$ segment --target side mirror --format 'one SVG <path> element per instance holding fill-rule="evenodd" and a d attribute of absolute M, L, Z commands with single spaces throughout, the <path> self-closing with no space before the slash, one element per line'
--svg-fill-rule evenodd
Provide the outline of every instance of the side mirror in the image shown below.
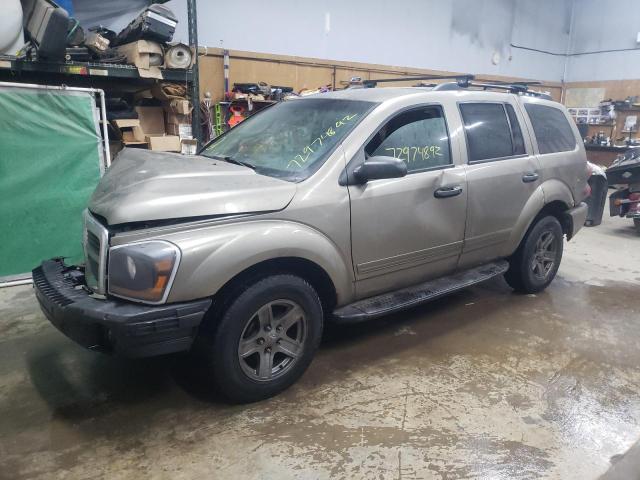
<path fill-rule="evenodd" d="M 407 176 L 407 167 L 405 162 L 397 158 L 386 156 L 376 156 L 368 158 L 365 162 L 354 169 L 353 174 L 358 184 L 362 184 L 366 183 L 370 180 L 396 178 Z"/>

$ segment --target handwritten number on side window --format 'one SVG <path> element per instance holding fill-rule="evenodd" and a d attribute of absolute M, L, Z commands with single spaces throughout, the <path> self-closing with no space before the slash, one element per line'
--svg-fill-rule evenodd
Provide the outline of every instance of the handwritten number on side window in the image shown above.
<path fill-rule="evenodd" d="M 444 155 L 440 151 L 441 147 L 434 145 L 427 145 L 420 147 L 415 146 L 411 147 L 407 146 L 391 147 L 385 148 L 385 151 L 390 152 L 392 157 L 407 161 L 408 164 L 416 161 L 416 158 L 423 161 Z"/>

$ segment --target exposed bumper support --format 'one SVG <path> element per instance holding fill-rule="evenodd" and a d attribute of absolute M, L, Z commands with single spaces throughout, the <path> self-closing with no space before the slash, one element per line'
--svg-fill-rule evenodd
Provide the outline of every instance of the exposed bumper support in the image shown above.
<path fill-rule="evenodd" d="M 77 268 L 65 266 L 62 260 L 54 259 L 42 263 L 40 267 L 33 270 L 33 283 L 38 301 L 45 315 L 56 328 L 73 340 L 86 348 L 129 357 L 141 357 L 165 354 L 188 350 L 191 346 L 203 317 L 211 304 L 211 299 L 206 299 L 183 303 L 154 306 L 147 306 L 119 300 L 103 300 L 92 297 L 82 286 L 83 276 Z"/>

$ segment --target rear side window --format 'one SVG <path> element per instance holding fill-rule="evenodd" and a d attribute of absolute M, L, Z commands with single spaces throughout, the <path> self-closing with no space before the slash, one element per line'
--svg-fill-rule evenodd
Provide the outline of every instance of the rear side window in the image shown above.
<path fill-rule="evenodd" d="M 449 143 L 449 138 L 442 108 L 438 106 L 429 106 L 410 110 L 399 114 L 386 123 L 366 146 L 365 151 L 368 157 L 375 156 L 390 156 L 406 161 L 408 173 L 452 164 Z"/>
<path fill-rule="evenodd" d="M 462 103 L 460 109 L 467 139 L 469 162 L 508 157 L 524 153 L 524 145 L 521 132 L 516 118 L 514 124 L 517 129 L 513 131 L 506 113 L 505 106 L 501 103 Z"/>
<path fill-rule="evenodd" d="M 576 145 L 576 140 L 573 131 L 564 114 L 561 110 L 548 106 L 525 103 L 525 108 L 530 118 L 537 141 L 540 154 L 569 151 L 573 150 Z"/>

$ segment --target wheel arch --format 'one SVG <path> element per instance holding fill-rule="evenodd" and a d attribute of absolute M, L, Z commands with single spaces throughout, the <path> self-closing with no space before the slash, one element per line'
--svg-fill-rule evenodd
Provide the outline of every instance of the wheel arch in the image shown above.
<path fill-rule="evenodd" d="M 522 211 L 508 241 L 503 254 L 504 258 L 510 256 L 518 249 L 526 235 L 539 218 L 549 215 L 553 216 L 558 219 L 562 227 L 564 234 L 570 239 L 573 231 L 572 218 L 565 213 L 570 209 L 573 204 L 573 198 L 565 185 L 566 190 L 562 189 L 554 189 L 557 194 L 548 199 L 546 190 L 539 186 L 531 196 Z M 569 199 L 565 194 L 569 192 Z"/>
<path fill-rule="evenodd" d="M 273 275 L 284 274 L 290 274 L 300 277 L 312 286 L 320 298 L 325 314 L 332 312 L 338 301 L 336 286 L 327 272 L 318 264 L 306 258 L 289 256 L 269 259 L 255 264 L 243 270 L 227 281 L 214 295 L 214 303 L 224 309 L 224 305 L 239 292 L 260 279 Z"/>

